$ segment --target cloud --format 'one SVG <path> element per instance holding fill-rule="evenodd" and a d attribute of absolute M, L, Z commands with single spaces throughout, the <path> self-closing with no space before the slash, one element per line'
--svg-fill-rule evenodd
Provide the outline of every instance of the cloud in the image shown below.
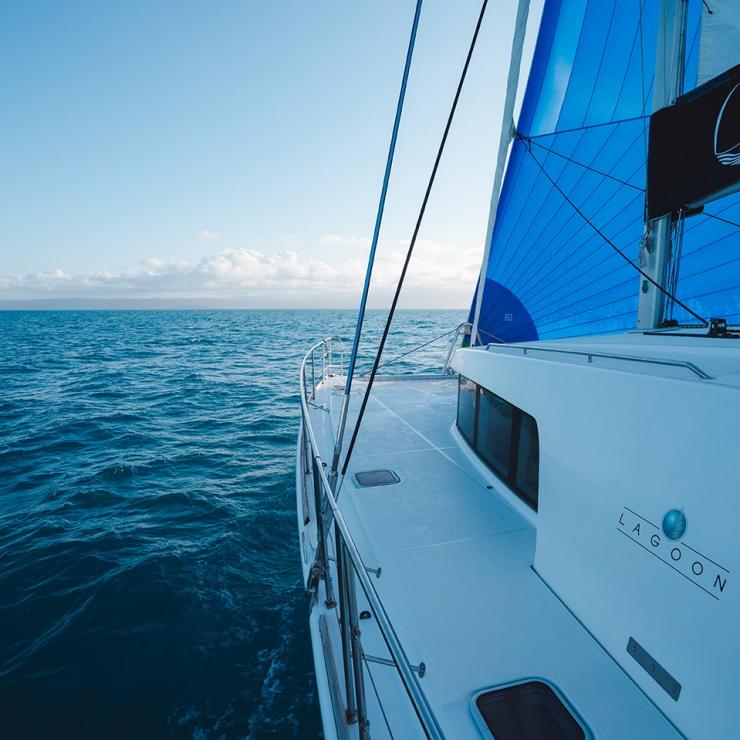
<path fill-rule="evenodd" d="M 415 246 L 415 254 L 422 254 L 439 256 L 443 255 L 447 255 L 451 256 L 456 254 L 459 250 L 453 243 L 442 243 L 426 239 L 417 239 Z M 398 247 L 407 250 L 410 243 L 410 239 L 398 241 Z"/>
<path fill-rule="evenodd" d="M 219 234 L 217 232 L 207 229 L 202 229 L 198 235 L 198 239 L 202 241 L 211 241 L 215 240 L 219 238 Z"/>
<path fill-rule="evenodd" d="M 320 243 L 327 246 L 348 247 L 355 248 L 359 247 L 366 248 L 370 247 L 371 241 L 369 238 L 365 238 L 334 233 L 329 233 L 323 235 L 320 239 Z"/>
<path fill-rule="evenodd" d="M 23 299 L 85 297 L 100 299 L 123 298 L 202 298 L 243 299 L 244 305 L 265 306 L 354 306 L 360 293 L 366 265 L 364 258 L 350 258 L 330 262 L 303 258 L 293 249 L 267 253 L 252 249 L 223 249 L 194 261 L 148 258 L 129 270 L 69 274 L 59 269 L 22 275 L 0 275 L 0 299 Z M 444 262 L 426 259 L 413 260 L 404 294 L 409 305 L 440 306 L 464 306 L 470 300 L 479 265 L 476 261 L 467 258 Z M 400 275 L 405 249 L 399 247 L 380 255 L 376 262 L 373 278 L 372 296 L 376 305 L 386 305 Z"/>

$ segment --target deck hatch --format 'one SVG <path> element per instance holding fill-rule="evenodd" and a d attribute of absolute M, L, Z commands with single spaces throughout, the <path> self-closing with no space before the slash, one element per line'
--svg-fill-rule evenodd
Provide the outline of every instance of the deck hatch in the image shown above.
<path fill-rule="evenodd" d="M 475 699 L 475 706 L 495 740 L 585 740 L 586 734 L 581 726 L 550 686 L 541 681 L 528 681 L 526 682 L 487 691 L 478 695 Z"/>
<path fill-rule="evenodd" d="M 374 470 L 358 472 L 353 475 L 356 484 L 360 487 L 369 487 L 391 485 L 400 482 L 400 479 L 394 471 L 387 469 Z"/>

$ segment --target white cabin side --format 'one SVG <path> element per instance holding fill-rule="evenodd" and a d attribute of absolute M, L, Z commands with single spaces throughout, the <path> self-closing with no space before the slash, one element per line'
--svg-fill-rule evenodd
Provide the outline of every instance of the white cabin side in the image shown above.
<path fill-rule="evenodd" d="M 455 371 L 535 418 L 539 435 L 539 485 L 534 569 L 590 633 L 680 731 L 690 737 L 734 737 L 740 722 L 740 705 L 728 702 L 728 687 L 740 685 L 739 591 L 734 579 L 740 563 L 740 543 L 736 531 L 740 510 L 736 455 L 740 412 L 740 347 L 737 339 L 635 334 L 538 343 L 528 351 L 516 344 L 457 350 L 451 363 Z M 683 535 L 671 541 L 662 530 L 663 517 L 673 509 L 683 513 L 687 525 Z M 663 364 L 602 356 L 655 359 Z"/>

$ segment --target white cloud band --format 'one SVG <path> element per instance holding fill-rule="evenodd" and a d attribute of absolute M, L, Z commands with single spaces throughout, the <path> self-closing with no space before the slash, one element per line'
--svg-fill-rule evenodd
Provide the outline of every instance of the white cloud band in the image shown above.
<path fill-rule="evenodd" d="M 100 271 L 81 274 L 69 274 L 58 269 L 30 274 L 0 276 L 0 296 L 4 299 L 25 299 L 78 297 L 102 299 L 119 298 L 200 298 L 243 299 L 244 304 L 257 307 L 280 306 L 355 306 L 366 270 L 364 259 L 352 258 L 337 261 L 305 260 L 292 250 L 269 253 L 243 248 L 223 250 L 194 262 L 150 258 L 140 263 L 137 268 L 118 272 Z M 469 302 L 478 271 L 477 255 L 467 252 L 443 263 L 439 260 L 440 252 L 454 251 L 454 247 L 420 243 L 421 260 L 415 258 L 407 278 L 406 301 L 408 305 L 463 307 Z M 373 280 L 373 298 L 380 305 L 385 305 L 399 275 L 405 250 L 400 246 L 377 259 Z"/>

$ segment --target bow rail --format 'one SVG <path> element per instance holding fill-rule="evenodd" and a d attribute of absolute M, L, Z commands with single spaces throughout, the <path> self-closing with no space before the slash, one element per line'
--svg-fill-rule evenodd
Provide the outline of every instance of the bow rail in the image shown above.
<path fill-rule="evenodd" d="M 315 400 L 318 370 L 320 383 L 335 375 L 343 376 L 344 361 L 342 340 L 332 337 L 321 340 L 308 350 L 302 362 L 300 372 L 302 423 L 301 439 L 303 452 L 312 469 L 317 533 L 316 557 L 311 568 L 307 588 L 312 600 L 317 600 L 320 581 L 324 581 L 327 607 L 336 608 L 328 548 L 328 532 L 333 524 L 336 550 L 334 561 L 339 598 L 342 664 L 346 704 L 346 718 L 348 723 L 358 722 L 360 738 L 369 738 L 362 660 L 375 658 L 363 654 L 357 611 L 355 583 L 359 582 L 391 658 L 388 662 L 396 669 L 424 733 L 428 738 L 441 739 L 444 735 L 419 681 L 426 671 L 425 664 L 413 665 L 409 659 L 374 585 L 329 483 L 311 422 L 309 403 Z M 338 344 L 341 357 L 339 366 L 334 363 L 334 344 Z M 317 356 L 321 357 L 321 365 L 317 369 Z"/>

